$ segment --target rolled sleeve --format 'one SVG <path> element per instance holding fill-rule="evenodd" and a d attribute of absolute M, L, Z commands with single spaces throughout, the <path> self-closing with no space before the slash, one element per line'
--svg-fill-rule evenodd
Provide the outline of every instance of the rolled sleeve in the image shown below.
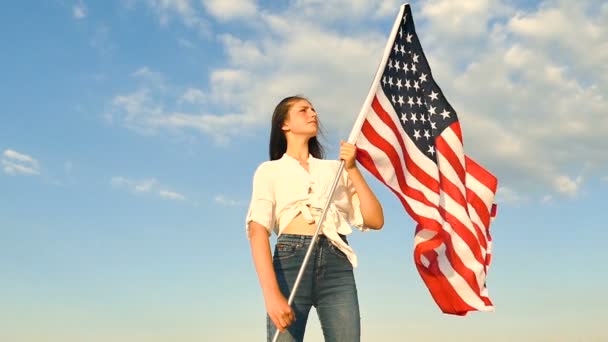
<path fill-rule="evenodd" d="M 350 225 L 356 228 L 361 231 L 367 231 L 371 229 L 369 227 L 365 226 L 360 206 L 360 200 L 355 188 L 347 173 L 345 171 L 345 177 L 347 197 L 349 202 L 349 207 L 347 211 L 347 220 Z"/>
<path fill-rule="evenodd" d="M 256 171 L 253 178 L 252 195 L 250 204 L 247 215 L 245 228 L 247 233 L 249 233 L 249 223 L 252 221 L 256 222 L 265 227 L 269 234 L 272 234 L 275 224 L 274 213 L 275 201 L 271 176 L 263 163 Z"/>

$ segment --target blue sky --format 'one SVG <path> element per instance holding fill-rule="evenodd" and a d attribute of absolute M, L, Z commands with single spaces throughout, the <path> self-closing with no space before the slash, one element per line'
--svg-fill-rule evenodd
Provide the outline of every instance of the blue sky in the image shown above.
<path fill-rule="evenodd" d="M 345 139 L 366 95 L 399 5 L 396 1 L 301 0 L 277 3 L 268 1 L 168 0 L 78 1 L 58 0 L 4 5 L 0 15 L 0 74 L 0 164 L 0 341 L 262 341 L 265 335 L 264 305 L 243 227 L 254 169 L 265 160 L 270 112 L 281 98 L 296 93 L 308 95 L 318 109 L 330 158 L 335 158 L 339 139 Z M 393 194 L 365 173 L 385 208 L 386 224 L 382 232 L 354 233 L 350 240 L 360 259 L 356 273 L 362 310 L 363 340 L 543 341 L 608 340 L 603 323 L 608 321 L 607 233 L 603 219 L 608 187 L 608 98 L 608 5 L 595 1 L 435 1 L 412 1 L 416 29 L 436 79 L 462 120 L 466 152 L 499 176 L 498 217 L 493 223 L 494 257 L 487 284 L 497 312 L 455 317 L 441 315 L 415 270 L 412 259 L 413 224 Z M 313 313 L 306 340 L 320 340 L 320 329 Z"/>

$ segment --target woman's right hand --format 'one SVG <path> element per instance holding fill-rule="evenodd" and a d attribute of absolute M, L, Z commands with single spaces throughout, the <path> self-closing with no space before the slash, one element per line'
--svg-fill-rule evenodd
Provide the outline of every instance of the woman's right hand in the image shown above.
<path fill-rule="evenodd" d="M 287 300 L 279 290 L 278 292 L 274 293 L 266 298 L 265 299 L 266 309 L 269 316 L 278 330 L 282 332 L 290 325 L 295 321 L 295 314 L 292 309 L 288 304 Z"/>

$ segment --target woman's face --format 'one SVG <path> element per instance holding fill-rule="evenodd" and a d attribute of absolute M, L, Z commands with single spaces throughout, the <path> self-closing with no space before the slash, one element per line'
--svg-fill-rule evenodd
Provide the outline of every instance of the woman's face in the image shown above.
<path fill-rule="evenodd" d="M 290 132 L 296 135 L 304 135 L 312 137 L 317 136 L 318 126 L 317 114 L 312 104 L 305 100 L 298 100 L 292 104 L 282 128 L 285 133 Z"/>

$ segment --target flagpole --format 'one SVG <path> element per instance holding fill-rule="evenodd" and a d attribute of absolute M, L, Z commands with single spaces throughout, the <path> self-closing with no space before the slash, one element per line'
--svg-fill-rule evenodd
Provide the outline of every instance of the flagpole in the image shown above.
<path fill-rule="evenodd" d="M 384 51 L 382 59 L 379 65 L 374 79 L 372 83 L 366 99 L 355 122 L 348 139 L 348 143 L 354 144 L 360 133 L 361 128 L 365 119 L 367 109 L 370 106 L 373 99 L 375 90 L 379 84 L 382 74 L 384 65 L 386 65 L 401 19 L 407 3 L 401 6 L 398 16 L 396 18 Z M 293 301 L 308 261 L 317 242 L 318 236 L 320 232 L 322 224 L 326 216 L 327 210 L 331 204 L 334 193 L 344 168 L 344 160 L 341 160 L 326 202 L 317 224 L 316 230 L 312 238 L 299 271 L 288 299 L 288 305 L 291 306 Z M 277 329 L 272 341 L 276 342 L 281 332 Z"/>

